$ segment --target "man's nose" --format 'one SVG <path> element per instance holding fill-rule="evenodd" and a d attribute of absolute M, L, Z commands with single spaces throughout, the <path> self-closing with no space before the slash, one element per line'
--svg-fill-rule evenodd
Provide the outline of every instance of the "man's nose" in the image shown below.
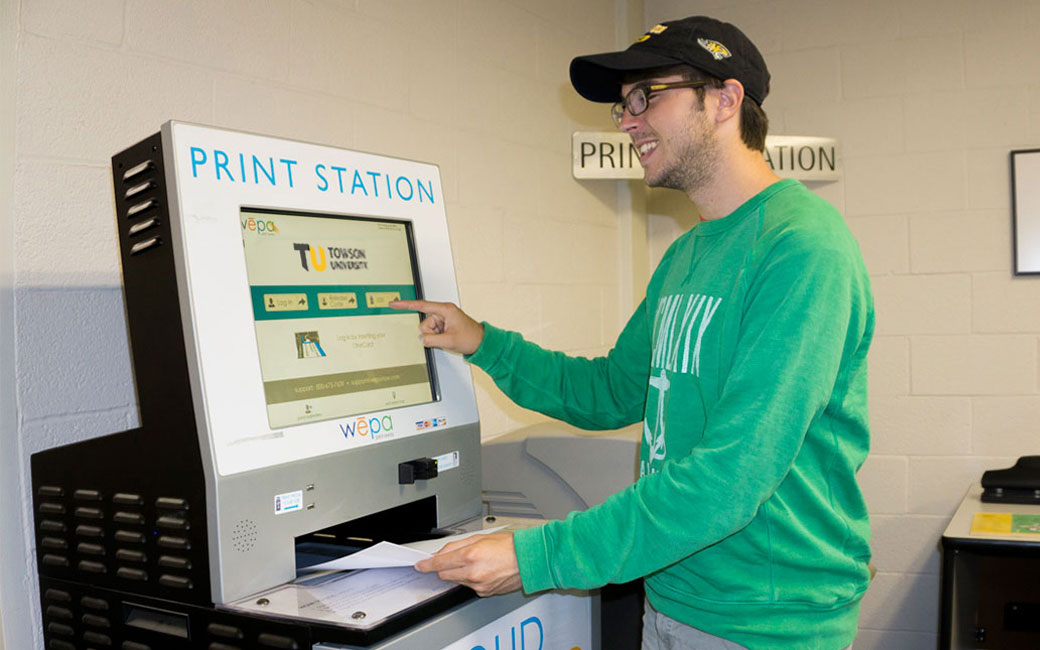
<path fill-rule="evenodd" d="M 633 116 L 626 107 L 622 112 L 620 121 L 618 125 L 619 130 L 629 133 L 635 130 L 641 121 L 641 116 Z"/>

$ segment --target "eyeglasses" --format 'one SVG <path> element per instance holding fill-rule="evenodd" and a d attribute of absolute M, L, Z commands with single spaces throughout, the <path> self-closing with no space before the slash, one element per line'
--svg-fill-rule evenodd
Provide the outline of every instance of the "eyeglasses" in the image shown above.
<path fill-rule="evenodd" d="M 650 96 L 660 91 L 677 88 L 698 88 L 706 85 L 710 82 L 704 80 L 690 81 L 669 83 L 647 84 L 636 86 L 620 101 L 615 103 L 611 109 L 611 115 L 616 125 L 620 126 L 626 108 L 631 116 L 637 116 L 643 113 L 648 109 Z"/>

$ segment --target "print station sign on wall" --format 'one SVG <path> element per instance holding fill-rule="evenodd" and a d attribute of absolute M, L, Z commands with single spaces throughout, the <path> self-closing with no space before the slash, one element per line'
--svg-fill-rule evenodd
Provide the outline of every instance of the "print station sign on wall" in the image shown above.
<path fill-rule="evenodd" d="M 833 181 L 841 178 L 840 145 L 836 139 L 810 136 L 767 136 L 764 158 L 780 178 L 793 178 L 804 181 Z M 627 134 L 618 132 L 574 132 L 572 140 L 573 175 L 576 179 L 606 179 L 643 178 L 643 170 L 639 162 L 638 152 Z"/>

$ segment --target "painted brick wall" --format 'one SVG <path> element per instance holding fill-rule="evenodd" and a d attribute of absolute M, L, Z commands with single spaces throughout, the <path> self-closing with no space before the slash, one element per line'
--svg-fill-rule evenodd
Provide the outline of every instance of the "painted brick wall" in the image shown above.
<path fill-rule="evenodd" d="M 570 178 L 570 133 L 609 127 L 607 112 L 580 99 L 569 88 L 566 66 L 575 54 L 612 49 L 615 42 L 615 0 L 229 0 L 221 3 L 208 0 L 4 0 L 5 35 L 16 38 L 12 219 L 18 458 L 5 461 L 3 472 L 18 472 L 27 503 L 28 456 L 35 451 L 136 426 L 137 414 L 124 322 L 109 163 L 110 155 L 157 131 L 165 120 L 179 119 L 434 162 L 440 166 L 463 306 L 477 317 L 518 329 L 534 341 L 577 353 L 603 353 L 621 328 L 620 275 L 612 261 L 620 249 L 615 183 L 579 183 Z M 494 435 L 542 419 L 509 404 L 479 370 L 476 391 L 485 435 Z M 34 598 L 4 601 L 4 624 L 11 648 L 42 647 Z M 36 594 L 32 555 L 27 549 L 14 565 L 25 594 Z"/>
<path fill-rule="evenodd" d="M 859 476 L 872 513 L 874 563 L 879 571 L 864 601 L 856 650 L 917 650 L 936 647 L 939 585 L 938 539 L 965 492 L 985 469 L 1009 466 L 1018 456 L 1040 453 L 1040 400 L 1038 358 L 1040 343 L 1040 277 L 1012 277 L 1008 151 L 1040 146 L 1040 39 L 1040 3 L 1008 0 L 980 3 L 964 0 L 778 1 L 646 0 L 647 24 L 700 12 L 740 25 L 763 51 L 773 75 L 772 93 L 764 105 L 775 134 L 832 136 L 841 140 L 844 157 L 844 180 L 812 187 L 841 210 L 860 245 L 872 276 L 877 308 L 877 335 L 871 354 L 870 401 L 873 449 Z M 650 198 L 651 259 L 659 259 L 666 246 L 696 218 L 683 196 L 655 191 Z"/>
<path fill-rule="evenodd" d="M 578 353 L 599 353 L 609 346 L 622 322 L 617 271 L 611 263 L 618 241 L 615 186 L 569 178 L 569 132 L 610 128 L 603 111 L 576 98 L 566 83 L 566 65 L 573 54 L 613 49 L 615 12 L 612 0 L 384 0 L 233 2 L 4 0 L 16 21 L 16 121 L 12 212 L 19 458 L 2 469 L 27 472 L 28 453 L 132 426 L 137 420 L 123 322 L 107 158 L 173 117 L 431 161 L 441 166 L 463 304 L 477 316 L 519 329 L 536 342 Z M 964 491 L 986 468 L 1005 466 L 1019 455 L 1038 453 L 1040 313 L 1040 280 L 1011 277 L 1007 150 L 1040 145 L 1039 6 L 1031 2 L 950 0 L 831 2 L 823 0 L 645 0 L 647 23 L 702 11 L 736 22 L 763 48 L 774 74 L 774 92 L 766 103 L 775 133 L 835 136 L 844 144 L 845 180 L 813 187 L 842 210 L 859 240 L 874 280 L 880 326 L 871 357 L 872 453 L 860 475 L 872 511 L 877 575 L 865 602 L 857 648 L 896 650 L 934 646 L 938 598 L 937 539 Z M 537 419 L 510 404 L 477 372 L 478 401 L 487 434 L 497 434 Z M 651 194 L 652 258 L 692 220 L 682 199 Z M 39 647 L 32 603 L 4 600 L 4 626 L 12 647 Z M 24 593 L 36 592 L 31 560 L 26 552 Z"/>

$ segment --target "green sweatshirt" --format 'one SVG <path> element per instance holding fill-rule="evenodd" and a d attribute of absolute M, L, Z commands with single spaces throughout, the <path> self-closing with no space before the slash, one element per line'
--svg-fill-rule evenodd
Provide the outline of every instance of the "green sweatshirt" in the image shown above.
<path fill-rule="evenodd" d="M 875 322 L 868 276 L 857 245 L 837 211 L 798 182 L 785 179 L 765 189 L 727 217 L 697 225 L 671 245 L 649 283 L 646 296 L 606 357 L 589 360 L 547 351 L 511 333 L 486 325 L 484 340 L 469 360 L 486 370 L 504 392 L 521 405 L 587 429 L 607 429 L 644 421 L 639 480 L 601 505 L 514 535 L 523 589 L 592 588 L 644 577 L 648 600 L 658 611 L 689 625 L 748 647 L 836 650 L 851 643 L 856 633 L 860 599 L 868 586 L 869 530 L 867 510 L 855 477 L 868 452 L 866 357 Z"/>

